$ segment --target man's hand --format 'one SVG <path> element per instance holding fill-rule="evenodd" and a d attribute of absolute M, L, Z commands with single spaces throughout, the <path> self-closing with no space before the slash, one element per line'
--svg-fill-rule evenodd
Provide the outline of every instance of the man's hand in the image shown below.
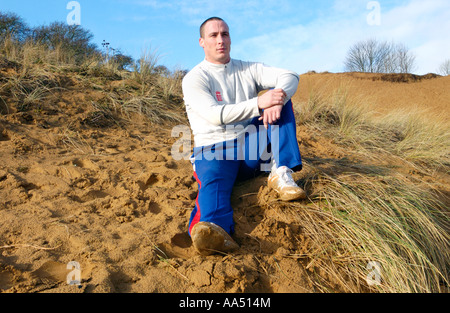
<path fill-rule="evenodd" d="M 260 121 L 263 120 L 264 127 L 267 129 L 269 124 L 271 125 L 275 123 L 279 120 L 281 116 L 281 112 L 284 104 L 280 105 L 276 105 L 266 109 L 265 108 L 263 114 L 259 119 Z"/>
<path fill-rule="evenodd" d="M 265 109 L 278 105 L 284 105 L 285 99 L 287 95 L 286 94 L 283 89 L 273 89 L 266 92 L 262 95 L 258 97 L 258 105 L 259 109 Z"/>

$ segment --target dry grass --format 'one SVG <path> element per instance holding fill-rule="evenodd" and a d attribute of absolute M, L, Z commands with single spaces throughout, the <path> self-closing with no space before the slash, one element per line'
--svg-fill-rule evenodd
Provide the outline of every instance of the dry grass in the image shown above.
<path fill-rule="evenodd" d="M 307 102 L 300 103 L 298 107 L 298 119 L 300 124 L 306 124 L 311 128 L 319 131 L 332 138 L 342 146 L 371 159 L 382 159 L 388 157 L 393 157 L 422 168 L 431 170 L 447 168 L 450 164 L 450 130 L 448 122 L 438 118 L 432 119 L 419 108 L 398 108 L 382 115 L 373 111 L 368 100 L 362 96 L 356 97 L 348 97 L 349 92 L 345 86 L 341 86 L 330 93 L 320 89 L 311 91 Z"/>
<path fill-rule="evenodd" d="M 358 281 L 357 276 L 363 282 L 367 275 L 366 265 L 372 260 L 381 263 L 383 283 L 378 287 L 379 291 L 390 292 L 440 292 L 440 280 L 448 281 L 446 270 L 448 266 L 448 235 L 441 224 L 449 217 L 443 214 L 444 206 L 435 199 L 427 192 L 398 178 L 387 176 L 370 176 L 358 174 L 351 174 L 334 177 L 320 173 L 310 183 L 321 188 L 314 196 L 313 200 L 323 222 L 320 230 L 310 235 L 320 242 L 323 252 L 319 256 L 323 259 L 329 258 L 332 265 L 323 262 L 324 269 L 333 276 L 342 276 L 339 270 L 345 269 L 350 281 Z M 357 291 L 349 285 L 349 291 Z M 335 266 L 347 264 L 348 266 Z"/>
<path fill-rule="evenodd" d="M 448 124 L 423 118 L 421 112 L 409 109 L 408 112 L 396 110 L 382 116 L 373 113 L 363 97 L 348 99 L 346 88 L 340 87 L 330 92 L 319 88 L 311 91 L 307 102 L 300 103 L 297 108 L 300 123 L 306 125 L 311 131 L 332 139 L 346 152 L 358 160 L 353 163 L 337 160 L 332 166 L 334 170 L 305 162 L 305 169 L 308 174 L 304 179 L 305 188 L 310 192 L 310 204 L 291 203 L 283 211 L 287 219 L 293 219 L 300 224 L 311 239 L 315 248 L 303 255 L 292 255 L 309 261 L 307 266 L 322 274 L 318 276 L 317 285 L 324 292 L 329 291 L 330 281 L 334 281 L 348 292 L 357 292 L 364 290 L 379 292 L 442 292 L 449 283 L 450 248 L 449 239 L 450 221 L 446 195 L 432 185 L 404 175 L 393 166 L 413 168 L 432 175 L 439 172 L 448 174 L 450 151 L 450 141 Z M 368 272 L 367 264 L 374 261 L 381 265 L 381 284 L 369 287 L 366 281 Z"/>
<path fill-rule="evenodd" d="M 2 112 L 13 112 L 3 99 L 8 97 L 9 103 L 15 104 L 15 111 L 28 111 L 41 105 L 59 89 L 64 88 L 57 79 L 59 75 L 68 75 L 74 79 L 86 90 L 96 90 L 102 92 L 105 96 L 107 103 L 93 103 L 86 121 L 94 126 L 101 127 L 113 125 L 118 125 L 119 120 L 132 120 L 134 114 L 145 116 L 151 123 L 178 122 L 182 120 L 184 116 L 180 109 L 182 101 L 181 95 L 181 76 L 176 72 L 166 75 L 162 75 L 155 71 L 159 57 L 156 51 L 146 50 L 135 66 L 133 71 L 121 70 L 119 64 L 112 61 L 106 62 L 101 56 L 94 56 L 87 59 L 80 65 L 76 65 L 73 55 L 59 47 L 49 50 L 43 46 L 27 42 L 23 45 L 19 45 L 10 40 L 5 40 L 0 50 L 5 54 L 6 60 L 15 64 L 15 74 L 8 77 L 1 78 L 0 92 L 2 108 Z M 111 88 L 110 83 L 123 81 L 123 88 Z"/>
<path fill-rule="evenodd" d="M 393 112 L 381 120 L 376 120 L 377 127 L 383 127 L 393 133 L 397 133 L 401 136 L 392 146 L 388 146 L 388 151 L 405 159 L 428 168 L 439 168 L 444 169 L 450 167 L 450 129 L 448 124 L 439 120 L 430 121 L 429 119 L 424 119 L 422 113 L 412 110 L 402 110 Z"/>
<path fill-rule="evenodd" d="M 132 74 L 133 79 L 137 81 L 142 86 L 141 93 L 144 94 L 146 89 L 149 85 L 153 84 L 157 76 L 155 72 L 155 69 L 158 63 L 160 57 L 157 51 L 152 51 L 150 48 L 143 51 L 140 58 L 134 65 L 134 70 Z"/>

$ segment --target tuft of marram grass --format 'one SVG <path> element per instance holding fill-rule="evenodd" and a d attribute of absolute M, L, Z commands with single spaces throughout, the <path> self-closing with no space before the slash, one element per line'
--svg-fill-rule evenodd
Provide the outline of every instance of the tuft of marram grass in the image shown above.
<path fill-rule="evenodd" d="M 157 77 L 155 69 L 156 69 L 160 56 L 156 50 L 152 50 L 151 48 L 147 48 L 142 52 L 139 60 L 135 62 L 134 67 L 132 74 L 132 78 L 142 86 L 141 92 L 143 94 L 148 86 L 154 82 Z"/>
<path fill-rule="evenodd" d="M 341 149 L 371 165 L 349 164 L 354 170 L 331 172 L 304 162 L 304 167 L 313 173 L 306 178 L 305 188 L 310 192 L 310 202 L 306 204 L 298 203 L 289 203 L 283 212 L 287 219 L 296 221 L 312 241 L 312 248 L 306 254 L 292 256 L 308 260 L 307 268 L 319 273 L 315 286 L 322 291 L 330 291 L 330 281 L 335 281 L 345 292 L 359 292 L 363 290 L 381 292 L 441 292 L 449 283 L 450 243 L 449 236 L 450 224 L 448 208 L 442 199 L 447 199 L 431 184 L 413 180 L 395 171 L 392 165 L 406 166 L 427 172 L 431 175 L 437 171 L 448 172 L 450 140 L 448 122 L 431 118 L 423 112 L 411 109 L 407 112 L 393 111 L 381 117 L 370 112 L 366 99 L 348 95 L 344 85 L 328 94 L 319 88 L 311 91 L 307 102 L 298 104 L 298 122 L 317 134 L 331 138 Z M 381 268 L 381 284 L 372 286 L 367 283 L 369 262 L 377 262 Z M 340 164 L 337 160 L 335 165 L 339 168 Z"/>
<path fill-rule="evenodd" d="M 287 204 L 282 213 L 285 218 L 298 224 L 303 230 L 302 234 L 311 239 L 311 250 L 304 254 L 291 256 L 307 260 L 307 269 L 321 274 L 315 283 L 319 290 L 326 292 L 330 289 L 329 281 L 335 281 L 346 292 L 372 291 L 377 292 L 442 292 L 442 286 L 449 283 L 448 271 L 450 260 L 449 230 L 450 222 L 447 208 L 433 194 L 419 186 L 415 186 L 401 177 L 389 176 L 370 176 L 354 173 L 331 176 L 315 168 L 312 175 L 307 179 L 306 188 L 312 191 L 308 205 L 294 202 Z M 369 262 L 377 262 L 380 266 L 380 285 L 368 285 L 369 272 L 368 267 Z"/>
<path fill-rule="evenodd" d="M 392 112 L 381 121 L 376 123 L 393 132 L 400 134 L 401 138 L 392 145 L 386 147 L 387 150 L 405 159 L 418 163 L 427 165 L 433 168 L 444 168 L 450 166 L 450 128 L 447 122 L 443 122 L 439 120 L 429 120 L 423 112 L 411 110 L 409 112 L 401 111 Z"/>

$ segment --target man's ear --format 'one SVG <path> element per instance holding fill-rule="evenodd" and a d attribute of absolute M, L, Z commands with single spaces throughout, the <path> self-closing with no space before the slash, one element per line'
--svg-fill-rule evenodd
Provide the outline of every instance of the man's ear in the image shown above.
<path fill-rule="evenodd" d="M 204 47 L 204 40 L 201 36 L 199 40 L 199 44 L 203 49 Z"/>

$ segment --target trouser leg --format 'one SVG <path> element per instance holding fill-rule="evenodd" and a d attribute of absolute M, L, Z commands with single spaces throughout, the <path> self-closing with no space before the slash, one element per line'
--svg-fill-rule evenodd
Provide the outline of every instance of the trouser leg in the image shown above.
<path fill-rule="evenodd" d="M 296 134 L 296 123 L 292 103 L 290 99 L 283 108 L 280 119 L 274 126 L 269 126 L 269 140 L 271 143 L 273 156 L 278 167 L 282 166 L 286 166 L 296 171 L 302 170 L 302 162 Z"/>
<path fill-rule="evenodd" d="M 243 180 L 255 177 L 262 172 L 270 171 L 271 165 L 270 166 L 271 157 L 275 160 L 277 167 L 286 166 L 296 171 L 302 170 L 302 161 L 296 134 L 296 125 L 292 102 L 290 100 L 283 108 L 279 122 L 269 126 L 267 130 L 264 128 L 263 123 L 259 118 L 254 118 L 252 121 L 253 128 L 245 134 L 245 156 L 240 168 L 238 179 Z M 253 158 L 254 154 L 249 151 L 253 149 L 258 149 L 258 158 Z"/>
<path fill-rule="evenodd" d="M 199 190 L 195 203 L 194 211 L 192 211 L 189 223 L 189 233 L 194 225 L 199 222 L 211 222 L 217 224 L 230 234 L 234 233 L 233 211 L 231 204 L 231 194 L 239 169 L 240 161 L 236 160 L 216 159 L 209 160 L 205 159 L 204 155 L 197 154 L 194 164 L 194 176 L 197 181 Z"/>

